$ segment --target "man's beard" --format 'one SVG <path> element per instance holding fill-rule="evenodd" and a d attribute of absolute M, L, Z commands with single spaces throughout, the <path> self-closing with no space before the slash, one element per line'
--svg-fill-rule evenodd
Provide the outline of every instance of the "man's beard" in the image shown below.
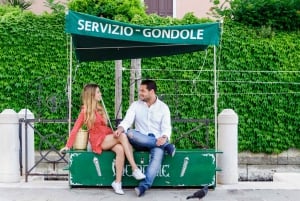
<path fill-rule="evenodd" d="M 145 102 L 146 102 L 150 99 L 146 97 L 141 97 L 140 95 L 140 100 L 144 101 Z"/>

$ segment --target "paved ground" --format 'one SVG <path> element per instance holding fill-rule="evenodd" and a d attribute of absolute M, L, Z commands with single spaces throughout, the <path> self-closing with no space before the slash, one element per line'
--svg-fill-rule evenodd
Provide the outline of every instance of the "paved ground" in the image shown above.
<path fill-rule="evenodd" d="M 141 197 L 136 197 L 133 188 L 128 188 L 124 189 L 126 195 L 118 195 L 113 192 L 111 188 L 69 188 L 68 181 L 50 181 L 35 180 L 27 182 L 22 181 L 18 183 L 0 183 L 0 201 L 82 201 L 116 201 L 125 200 L 162 201 L 181 201 L 186 200 L 186 197 L 196 191 L 198 189 L 190 189 L 182 188 L 178 189 L 174 188 L 152 189 L 146 192 L 145 196 Z M 238 184 L 230 185 L 218 185 L 215 189 L 211 189 L 208 193 L 206 197 L 201 200 L 206 201 L 300 201 L 300 181 L 296 182 L 239 182 Z"/>

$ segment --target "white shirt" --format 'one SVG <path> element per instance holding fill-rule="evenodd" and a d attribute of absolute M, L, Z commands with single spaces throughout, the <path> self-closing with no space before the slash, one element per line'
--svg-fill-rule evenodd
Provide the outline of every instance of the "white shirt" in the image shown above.
<path fill-rule="evenodd" d="M 125 131 L 132 126 L 133 123 L 135 123 L 135 129 L 143 134 L 147 135 L 150 133 L 154 134 L 156 138 L 160 137 L 165 134 L 170 140 L 171 132 L 171 120 L 169 107 L 165 103 L 161 101 L 157 98 L 154 104 L 149 107 L 144 101 L 139 100 L 132 103 L 126 113 L 125 117 L 119 126 L 122 126 Z"/>

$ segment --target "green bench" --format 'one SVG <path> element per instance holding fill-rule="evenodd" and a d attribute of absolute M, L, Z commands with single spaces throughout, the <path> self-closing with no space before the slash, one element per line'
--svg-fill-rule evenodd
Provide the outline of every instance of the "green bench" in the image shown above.
<path fill-rule="evenodd" d="M 167 155 L 165 157 L 160 170 L 153 184 L 154 187 L 195 187 L 207 185 L 214 188 L 216 185 L 216 172 L 221 170 L 216 167 L 216 154 L 220 153 L 213 149 L 195 149 L 191 150 L 177 150 L 174 157 Z M 72 150 L 68 152 L 69 156 L 69 164 L 68 168 L 69 174 L 69 183 L 70 187 L 83 186 L 110 186 L 115 177 L 115 170 L 114 166 L 115 160 L 115 154 L 110 151 L 103 151 L 103 153 L 99 155 L 89 151 Z M 136 186 L 139 181 L 133 179 L 130 165 L 126 162 L 123 174 L 122 183 L 124 187 Z M 135 160 L 139 168 L 144 172 L 148 164 L 149 158 L 149 153 L 145 152 L 135 151 L 134 156 Z"/>

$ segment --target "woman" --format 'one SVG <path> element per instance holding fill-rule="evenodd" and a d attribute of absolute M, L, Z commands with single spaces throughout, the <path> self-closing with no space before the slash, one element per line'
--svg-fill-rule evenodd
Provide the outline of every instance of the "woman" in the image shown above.
<path fill-rule="evenodd" d="M 127 137 L 123 132 L 120 136 L 114 136 L 112 129 L 107 126 L 107 117 L 105 112 L 103 108 L 99 103 L 101 99 L 101 93 L 98 84 L 87 84 L 84 88 L 82 92 L 82 102 L 83 104 L 79 115 L 70 134 L 69 138 L 65 147 L 61 149 L 61 152 L 69 150 L 72 146 L 75 140 L 78 130 L 84 125 L 88 128 L 89 136 L 89 140 L 91 145 L 92 151 L 98 154 L 101 154 L 102 150 L 112 150 L 116 155 L 116 177 L 112 184 L 115 193 L 120 194 L 124 194 L 121 183 L 123 169 L 125 161 L 125 155 L 132 168 L 133 176 L 138 180 L 144 179 L 146 177 L 137 166 L 134 160 L 132 149 Z"/>

